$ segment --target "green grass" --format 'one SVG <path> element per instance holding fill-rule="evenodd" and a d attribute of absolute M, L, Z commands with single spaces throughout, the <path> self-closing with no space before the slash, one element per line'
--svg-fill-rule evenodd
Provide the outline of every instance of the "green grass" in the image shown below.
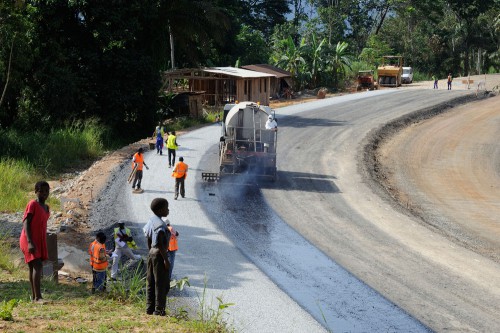
<path fill-rule="evenodd" d="M 28 193 L 34 190 L 34 184 L 38 181 L 35 169 L 27 162 L 23 160 L 17 160 L 10 158 L 5 158 L 0 160 L 0 211 L 22 211 L 26 205 L 28 198 Z"/>
<path fill-rule="evenodd" d="M 94 120 L 90 120 L 86 122 L 76 122 L 64 128 L 58 129 L 54 129 L 48 132 L 36 131 L 25 131 L 13 129 L 0 130 L 0 155 L 19 160 L 23 160 L 30 164 L 40 173 L 46 176 L 52 176 L 69 168 L 80 165 L 83 160 L 93 160 L 101 156 L 105 153 L 105 141 L 109 136 L 107 129 Z"/>
<path fill-rule="evenodd" d="M 196 332 L 220 333 L 235 332 L 222 320 L 222 314 L 229 305 L 224 303 L 218 298 L 219 305 L 214 309 L 208 309 L 205 301 L 198 309 L 187 310 L 176 305 L 175 299 L 167 297 L 167 317 L 149 316 L 145 314 L 145 281 L 140 268 L 127 274 L 124 280 L 108 286 L 109 292 L 92 294 L 90 290 L 90 284 L 78 284 L 63 280 L 59 283 L 46 279 L 42 280 L 42 294 L 48 303 L 41 305 L 30 302 L 30 291 L 27 266 L 23 263 L 19 266 L 10 263 L 7 270 L 4 266 L 0 266 L 0 331 L 5 332 L 95 332 Z M 8 238 L 6 234 L 0 234 L 0 258 L 7 258 L 12 261 L 14 257 L 19 257 L 19 251 L 13 252 L 16 241 Z M 188 278 L 184 278 L 175 282 L 176 288 L 189 286 Z M 190 319 L 188 313 L 198 313 Z"/>
<path fill-rule="evenodd" d="M 34 131 L 27 132 L 14 129 L 4 129 L 0 130 L 0 181 L 0 211 L 14 212 L 23 211 L 29 199 L 34 197 L 34 184 L 38 181 L 43 179 L 48 180 L 71 168 L 80 168 L 82 164 L 86 165 L 104 155 L 105 148 L 114 144 L 109 139 L 109 131 L 93 119 L 83 123 L 81 122 L 74 123 L 63 129 L 55 129 L 47 133 Z M 59 206 L 58 201 L 49 197 L 48 203 L 53 210 Z"/>

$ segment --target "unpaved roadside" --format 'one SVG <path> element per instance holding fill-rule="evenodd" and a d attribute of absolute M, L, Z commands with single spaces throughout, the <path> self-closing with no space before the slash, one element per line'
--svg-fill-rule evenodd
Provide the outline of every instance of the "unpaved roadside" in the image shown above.
<path fill-rule="evenodd" d="M 384 143 L 378 151 L 378 159 L 383 171 L 384 186 L 399 203 L 423 218 L 425 222 L 452 240 L 500 263 L 500 147 L 499 143 L 500 125 L 500 96 L 457 107 L 450 111 L 437 117 L 406 127 Z"/>

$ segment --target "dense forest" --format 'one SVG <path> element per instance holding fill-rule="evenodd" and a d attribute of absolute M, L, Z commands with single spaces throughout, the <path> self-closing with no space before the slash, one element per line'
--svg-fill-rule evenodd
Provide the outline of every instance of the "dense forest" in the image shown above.
<path fill-rule="evenodd" d="M 71 122 L 96 119 L 119 135 L 139 136 L 150 131 L 158 116 L 158 101 L 162 72 L 174 68 L 205 66 L 240 66 L 250 64 L 269 63 L 293 73 L 295 90 L 322 87 L 341 90 L 350 76 L 359 69 L 376 68 L 382 55 L 403 55 L 406 65 L 412 66 L 425 79 L 432 73 L 443 77 L 450 71 L 455 76 L 496 72 L 500 70 L 500 0 L 494 0 L 160 0 L 31 0 L 0 0 L 0 131 L 10 128 L 22 129 L 50 129 L 67 126 Z"/>

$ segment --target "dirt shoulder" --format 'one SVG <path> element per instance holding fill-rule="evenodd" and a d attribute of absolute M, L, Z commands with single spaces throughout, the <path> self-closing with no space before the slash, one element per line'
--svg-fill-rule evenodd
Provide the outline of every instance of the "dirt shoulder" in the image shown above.
<path fill-rule="evenodd" d="M 497 125 L 500 112 L 500 97 L 491 98 L 455 107 L 451 111 L 403 128 L 389 138 L 385 139 L 372 156 L 377 161 L 374 175 L 390 195 L 402 206 L 421 218 L 424 223 L 449 239 L 499 263 L 500 259 L 500 229 L 497 222 L 500 211 L 500 196 L 498 167 L 500 156 L 500 150 L 498 146 Z"/>

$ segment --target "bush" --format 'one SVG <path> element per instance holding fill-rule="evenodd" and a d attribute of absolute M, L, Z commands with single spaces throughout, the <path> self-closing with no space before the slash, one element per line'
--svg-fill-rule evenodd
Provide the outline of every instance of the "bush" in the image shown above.
<path fill-rule="evenodd" d="M 116 143 L 111 140 L 112 136 L 109 129 L 100 124 L 97 120 L 92 119 L 85 122 L 76 122 L 64 128 L 51 130 L 49 133 L 38 131 L 27 132 L 26 130 L 18 130 L 14 129 L 4 130 L 0 130 L 0 154 L 7 157 L 18 160 L 24 160 L 45 175 L 54 175 L 68 168 L 80 165 L 82 160 L 93 160 L 104 154 L 106 146 L 112 146 Z"/>
<path fill-rule="evenodd" d="M 28 199 L 27 193 L 34 190 L 34 185 L 38 180 L 34 168 L 29 163 L 24 160 L 17 160 L 10 158 L 5 158 L 0 161 L 0 211 L 23 211 Z"/>

